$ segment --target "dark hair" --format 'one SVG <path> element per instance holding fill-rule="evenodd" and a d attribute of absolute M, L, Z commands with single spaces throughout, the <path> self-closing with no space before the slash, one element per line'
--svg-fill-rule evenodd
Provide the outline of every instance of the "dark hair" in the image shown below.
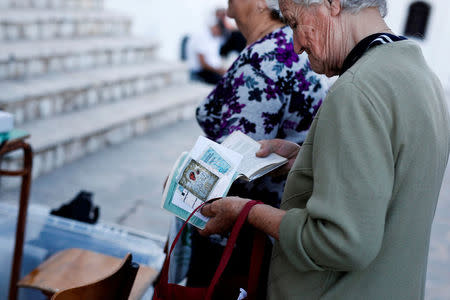
<path fill-rule="evenodd" d="M 271 18 L 276 21 L 279 21 L 285 24 L 286 24 L 286 20 L 285 19 L 282 15 L 280 11 L 276 9 L 271 9 Z"/>

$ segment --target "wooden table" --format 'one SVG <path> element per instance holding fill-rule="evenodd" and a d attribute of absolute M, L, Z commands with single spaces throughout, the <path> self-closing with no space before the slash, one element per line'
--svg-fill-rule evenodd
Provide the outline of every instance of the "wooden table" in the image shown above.
<path fill-rule="evenodd" d="M 6 154 L 18 150 L 23 150 L 24 163 L 22 169 L 18 170 L 4 170 L 0 169 L 0 176 L 22 177 L 20 196 L 19 209 L 16 228 L 16 232 L 14 253 L 13 264 L 11 270 L 9 293 L 9 300 L 17 300 L 17 284 L 20 274 L 23 251 L 24 238 L 28 205 L 29 201 L 29 195 L 31 186 L 32 174 L 32 165 L 33 155 L 31 146 L 24 140 L 30 136 L 26 134 L 24 135 L 20 135 L 4 142 L 0 144 L 0 159 Z"/>

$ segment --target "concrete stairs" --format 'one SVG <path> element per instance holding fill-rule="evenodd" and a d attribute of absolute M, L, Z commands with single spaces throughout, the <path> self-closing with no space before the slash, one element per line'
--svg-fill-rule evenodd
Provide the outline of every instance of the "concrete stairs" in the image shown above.
<path fill-rule="evenodd" d="M 0 0 L 0 8 L 28 8 L 51 9 L 78 9 L 82 8 L 87 9 L 101 9 L 103 6 L 103 0 Z"/>
<path fill-rule="evenodd" d="M 99 10 L 94 11 L 84 10 L 64 10 L 32 9 L 2 9 L 0 12 L 0 41 L 31 40 L 35 40 L 57 38 L 68 38 L 94 36 L 123 36 L 129 34 L 131 22 L 126 16 L 110 12 Z"/>
<path fill-rule="evenodd" d="M 142 63 L 154 58 L 155 44 L 149 40 L 126 37 L 120 38 L 115 37 L 97 38 L 90 38 L 50 40 L 38 41 L 14 41 L 3 43 L 0 47 L 0 80 L 11 79 L 21 79 L 33 77 L 50 73 L 89 69 L 96 67 L 125 64 Z"/>
<path fill-rule="evenodd" d="M 86 70 L 64 74 L 58 74 L 18 81 L 5 81 L 0 84 L 0 89 L 4 95 L 0 95 L 0 108 L 15 114 L 15 124 L 19 125 L 29 121 L 51 117 L 63 113 L 68 113 L 75 110 L 82 110 L 100 104 L 127 100 L 127 97 L 140 95 L 173 85 L 186 83 L 188 79 L 184 66 L 179 64 L 156 61 L 151 61 L 140 64 L 129 64 Z"/>
<path fill-rule="evenodd" d="M 212 90 L 210 86 L 190 83 L 186 66 L 180 63 L 162 61 L 155 56 L 156 45 L 153 41 L 130 36 L 129 30 L 131 23 L 128 17 L 103 10 L 103 1 L 97 0 L 0 0 L 0 109 L 14 113 L 16 128 L 26 129 L 31 135 L 30 141 L 34 151 L 33 177 L 41 175 L 83 156 L 108 146 L 123 142 L 132 137 L 144 134 L 150 130 L 193 116 L 195 106 Z M 1 161 L 4 168 L 13 169 L 19 168 L 22 163 L 20 153 L 14 153 Z M 16 186 L 20 181 L 7 179 L 1 182 L 1 188 Z"/>

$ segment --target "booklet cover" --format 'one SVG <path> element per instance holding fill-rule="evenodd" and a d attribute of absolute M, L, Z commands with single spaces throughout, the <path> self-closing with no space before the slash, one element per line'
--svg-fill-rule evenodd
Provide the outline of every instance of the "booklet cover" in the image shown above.
<path fill-rule="evenodd" d="M 168 178 L 162 200 L 162 207 L 185 221 L 196 207 L 210 199 L 226 196 L 233 182 L 240 177 L 250 181 L 266 174 L 288 161 L 279 155 L 272 154 L 265 158 L 259 158 L 255 155 L 261 145 L 241 132 L 237 130 L 227 138 L 223 143 L 219 144 L 204 137 L 200 136 L 190 152 L 183 152 L 177 160 Z M 209 219 L 197 212 L 189 222 L 202 230 Z"/>

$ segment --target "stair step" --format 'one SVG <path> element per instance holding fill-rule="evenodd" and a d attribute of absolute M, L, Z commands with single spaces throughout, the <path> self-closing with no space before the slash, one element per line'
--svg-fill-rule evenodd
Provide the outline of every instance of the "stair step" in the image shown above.
<path fill-rule="evenodd" d="M 0 108 L 14 114 L 16 126 L 31 121 L 87 108 L 102 104 L 124 99 L 131 96 L 136 96 L 168 86 L 185 83 L 189 80 L 185 65 L 180 63 L 170 63 L 162 61 L 152 61 L 144 64 L 121 66 L 105 67 L 92 70 L 71 73 L 46 75 L 40 78 L 20 81 L 6 81 L 0 82 Z"/>
<path fill-rule="evenodd" d="M 0 80 L 26 78 L 53 72 L 71 71 L 109 65 L 143 63 L 153 57 L 156 48 L 156 43 L 150 40 L 127 37 L 123 38 L 113 37 L 106 37 L 104 38 L 93 38 L 39 41 L 24 41 L 8 42 L 0 44 Z"/>
<path fill-rule="evenodd" d="M 53 9 L 102 9 L 104 0 L 0 0 L 0 9 L 11 8 L 30 8 Z"/>
<path fill-rule="evenodd" d="M 121 14 L 108 11 L 98 10 L 55 10 L 33 9 L 2 9 L 0 12 L 0 40 L 37 40 L 57 38 L 67 38 L 91 36 L 121 36 L 129 34 L 131 23 L 130 18 Z"/>
<path fill-rule="evenodd" d="M 49 119 L 32 122 L 20 127 L 30 133 L 31 137 L 29 141 L 33 148 L 34 153 L 33 172 L 34 177 L 47 172 L 109 145 L 121 143 L 130 138 L 177 121 L 193 117 L 197 105 L 211 91 L 211 86 L 190 83 L 171 88 L 167 88 L 154 93 L 134 98 L 124 102 L 119 102 L 93 108 L 89 110 L 73 113 Z M 18 169 L 22 163 L 20 153 L 14 153 L 4 159 L 5 169 Z M 142 149 L 151 155 L 151 149 Z"/>

